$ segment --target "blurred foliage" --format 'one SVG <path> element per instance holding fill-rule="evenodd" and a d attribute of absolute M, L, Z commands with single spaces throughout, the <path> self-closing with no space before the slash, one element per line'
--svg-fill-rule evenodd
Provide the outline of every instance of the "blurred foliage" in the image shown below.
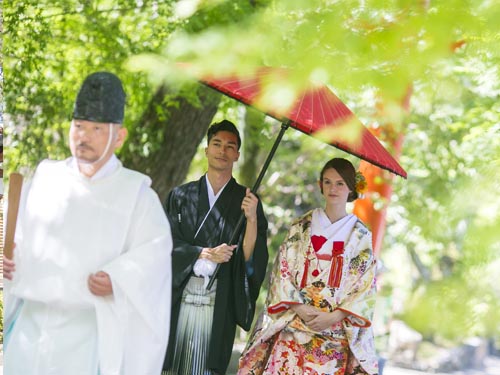
<path fill-rule="evenodd" d="M 329 83 L 338 90 L 359 91 L 360 87 L 367 84 L 381 89 L 385 96 L 398 100 L 406 91 L 408 83 L 430 72 L 428 67 L 436 61 L 450 56 L 454 48 L 465 41 L 472 44 L 493 45 L 498 42 L 496 23 L 499 5 L 489 1 L 470 1 L 454 0 L 432 1 L 404 0 L 362 0 L 347 2 L 327 0 L 294 1 L 286 0 L 262 2 L 269 6 L 263 6 L 252 16 L 226 27 L 216 26 L 195 34 L 178 31 L 170 38 L 164 57 L 171 61 L 189 61 L 200 71 L 215 73 L 242 72 L 262 64 L 273 66 L 294 67 L 295 75 L 290 79 L 303 84 L 310 78 Z M 206 2 L 200 1 L 201 13 Z M 498 51 L 492 48 L 490 52 L 498 55 Z"/>
<path fill-rule="evenodd" d="M 94 71 L 107 70 L 119 73 L 128 91 L 135 94 L 128 97 L 128 107 L 126 115 L 126 124 L 133 123 L 152 93 L 145 77 L 123 72 L 121 65 L 130 54 L 148 51 L 156 51 L 173 26 L 169 21 L 170 7 L 155 7 L 148 3 L 138 6 L 135 1 L 121 1 L 114 5 L 108 1 L 94 2 L 66 0 L 57 2 L 45 1 L 12 1 L 4 6 L 5 31 L 4 35 L 5 77 L 6 125 L 9 144 L 6 167 L 9 171 L 24 167 L 34 167 L 43 157 L 60 158 L 70 155 L 65 141 L 71 117 L 74 98 L 83 77 Z"/>
<path fill-rule="evenodd" d="M 191 32 L 208 27 L 222 20 L 243 19 L 250 13 L 248 1 L 236 1 L 221 4 L 215 9 L 207 9 L 203 17 L 197 15 L 190 20 L 180 19 L 173 13 L 173 6 L 178 2 L 171 0 L 157 1 L 143 0 L 95 1 L 69 0 L 53 1 L 15 0 L 4 3 L 3 10 L 5 24 L 3 38 L 4 71 L 5 77 L 4 89 L 6 113 L 7 142 L 10 147 L 7 153 L 6 169 L 8 173 L 21 167 L 29 171 L 43 158 L 62 158 L 69 155 L 66 140 L 76 92 L 85 76 L 93 71 L 107 70 L 117 73 L 122 80 L 128 95 L 125 119 L 125 127 L 134 128 L 151 100 L 155 90 L 161 83 L 154 71 L 147 74 L 125 70 L 125 64 L 130 56 L 142 53 L 159 53 L 174 30 Z M 142 129 L 138 137 L 133 128 L 134 142 L 126 142 L 127 152 L 147 157 L 150 152 L 158 147 L 158 140 L 164 138 L 159 129 Z M 167 116 L 165 108 L 176 107 L 175 96 L 171 95 L 164 99 L 164 109 L 157 110 Z M 179 92 L 196 103 L 196 88 L 191 86 L 191 93 L 186 90 Z"/>
<path fill-rule="evenodd" d="M 408 180 L 394 178 L 394 191 L 387 215 L 388 225 L 381 257 L 389 271 L 383 274 L 385 293 L 392 293 L 400 299 L 394 311 L 428 337 L 459 341 L 471 335 L 499 336 L 498 318 L 500 290 L 494 276 L 498 269 L 499 229 L 500 106 L 499 35 L 500 3 L 489 0 L 360 0 L 347 2 L 332 0 L 270 0 L 226 1 L 222 0 L 138 1 L 82 1 L 10 1 L 4 8 L 5 99 L 9 116 L 7 122 L 9 137 L 8 166 L 11 170 L 22 164 L 31 166 L 42 157 L 60 157 L 68 154 L 64 141 L 77 82 L 95 67 L 119 71 L 130 94 L 126 124 L 135 124 L 152 95 L 152 89 L 161 82 L 183 77 L 174 62 L 190 62 L 190 74 L 246 74 L 261 65 L 289 68 L 288 86 L 277 89 L 279 99 L 298 91 L 310 81 L 328 84 L 364 123 L 379 127 L 392 123 L 395 132 L 405 133 L 401 164 L 409 173 Z M 347 157 L 358 165 L 357 159 L 289 128 L 259 190 L 269 220 L 271 261 L 292 220 L 312 208 L 323 205 L 316 180 L 324 162 L 335 156 Z M 269 117 L 263 120 L 244 114 L 246 110 L 232 100 L 224 99 L 214 120 L 229 118 L 244 130 L 246 122 L 261 123 L 257 132 L 245 128 L 244 141 L 257 146 L 243 151 L 240 163 L 256 157 L 260 166 L 281 125 Z M 189 178 L 195 178 L 205 171 L 204 141 L 191 166 Z M 143 134 L 137 150 L 159 147 L 157 134 Z M 411 88 L 411 114 L 407 115 L 399 103 Z M 253 176 L 239 176 L 247 185 Z"/>
<path fill-rule="evenodd" d="M 404 248 L 420 259 L 423 268 L 411 274 L 413 278 L 409 295 L 409 301 L 401 311 L 403 318 L 415 328 L 429 337 L 439 336 L 453 341 L 471 335 L 499 337 L 500 329 L 497 323 L 500 309 L 500 289 L 495 282 L 500 239 L 496 228 L 500 227 L 499 198 L 496 187 L 500 182 L 499 170 L 500 162 L 500 79 L 496 65 L 496 58 L 477 58 L 464 51 L 458 53 L 452 64 L 436 64 L 432 78 L 416 80 L 402 163 L 408 166 L 410 172 L 408 182 L 395 181 L 394 203 L 389 212 L 390 224 L 383 257 L 394 271 L 401 268 L 401 252 Z"/>

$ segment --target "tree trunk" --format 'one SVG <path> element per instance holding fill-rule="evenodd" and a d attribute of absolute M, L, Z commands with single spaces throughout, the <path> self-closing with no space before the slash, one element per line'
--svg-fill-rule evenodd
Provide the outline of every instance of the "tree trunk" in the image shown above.
<path fill-rule="evenodd" d="M 245 125 L 243 131 L 243 142 L 242 149 L 244 157 L 243 162 L 240 167 L 239 180 L 240 183 L 248 187 L 252 188 L 260 172 L 260 167 L 264 158 L 264 150 L 261 149 L 261 142 L 260 137 L 261 131 L 265 117 L 265 114 L 250 107 L 246 107 L 244 117 Z"/>
<path fill-rule="evenodd" d="M 154 95 L 138 123 L 130 131 L 131 142 L 141 139 L 143 133 L 155 139 L 151 144 L 160 144 L 158 148 L 149 150 L 146 158 L 140 149 L 132 144 L 119 155 L 126 166 L 151 176 L 153 189 L 157 192 L 163 202 L 172 188 L 184 182 L 191 162 L 217 110 L 221 95 L 208 87 L 200 85 L 197 92 L 199 102 L 195 104 L 184 96 L 171 94 L 166 86 L 161 86 Z"/>

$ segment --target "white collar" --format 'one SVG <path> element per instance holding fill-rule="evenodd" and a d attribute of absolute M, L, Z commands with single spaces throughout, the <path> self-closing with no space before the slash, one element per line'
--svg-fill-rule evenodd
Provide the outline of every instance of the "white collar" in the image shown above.
<path fill-rule="evenodd" d="M 208 174 L 205 174 L 205 176 L 207 187 L 209 203 L 211 209 L 219 197 L 229 181 L 221 188 L 217 194 L 215 194 L 213 189 L 208 178 Z"/>
<path fill-rule="evenodd" d="M 357 220 L 357 217 L 353 214 L 349 214 L 341 219 L 333 223 L 331 223 L 325 212 L 322 208 L 317 208 L 312 212 L 311 229 L 311 235 L 322 236 L 327 240 L 319 251 L 319 253 L 330 253 L 332 248 L 332 241 L 341 241 L 346 242 L 348 239 Z"/>
<path fill-rule="evenodd" d="M 116 171 L 121 164 L 121 163 L 118 159 L 114 153 L 110 158 L 93 176 L 89 178 L 85 176 L 80 172 L 76 158 L 73 157 L 69 158 L 67 163 L 70 168 L 75 171 L 81 176 L 86 178 L 90 181 L 95 181 L 106 177 L 110 175 Z"/>

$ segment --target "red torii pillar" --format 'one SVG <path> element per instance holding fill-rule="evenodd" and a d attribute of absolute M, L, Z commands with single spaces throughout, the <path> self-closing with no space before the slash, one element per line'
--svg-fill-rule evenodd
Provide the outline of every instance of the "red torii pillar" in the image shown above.
<path fill-rule="evenodd" d="M 393 174 L 362 160 L 359 169 L 365 177 L 367 182 L 367 187 L 364 199 L 356 200 L 354 206 L 354 213 L 371 229 L 372 233 L 373 249 L 375 256 L 379 256 L 382 245 L 386 224 L 386 217 L 387 207 L 390 201 L 392 193 L 392 184 Z M 401 153 L 403 138 L 402 132 L 395 129 L 402 129 L 402 124 L 395 125 L 390 123 L 387 123 L 375 129 L 370 129 L 378 138 L 385 142 L 394 158 L 398 160 Z M 405 114 L 409 112 L 409 101 L 412 91 L 410 87 L 401 103 L 401 107 Z M 379 108 L 379 112 L 385 111 L 382 102 Z M 375 207 L 378 201 L 381 207 Z"/>

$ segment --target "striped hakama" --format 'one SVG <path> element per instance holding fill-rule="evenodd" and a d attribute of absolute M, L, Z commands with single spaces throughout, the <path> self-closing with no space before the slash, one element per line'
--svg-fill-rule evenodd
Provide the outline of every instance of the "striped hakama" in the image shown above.
<path fill-rule="evenodd" d="M 206 360 L 208 357 L 208 353 L 213 320 L 214 306 L 217 282 L 216 280 L 210 291 L 206 290 L 203 277 L 191 276 L 183 292 L 176 335 L 176 344 L 173 361 L 173 365 L 171 369 L 163 373 L 167 375 L 211 375 L 212 373 L 206 367 Z"/>

